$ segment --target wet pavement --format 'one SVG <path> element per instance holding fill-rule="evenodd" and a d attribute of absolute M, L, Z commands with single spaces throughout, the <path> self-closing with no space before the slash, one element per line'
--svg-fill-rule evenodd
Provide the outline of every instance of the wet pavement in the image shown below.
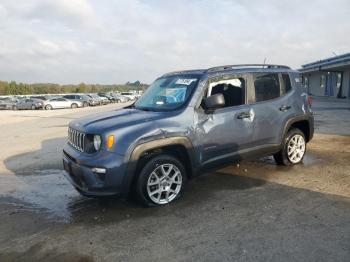
<path fill-rule="evenodd" d="M 0 173 L 0 261 L 186 261 L 190 260 L 213 261 L 350 261 L 350 123 L 350 115 L 336 104 L 329 104 L 330 110 L 315 110 L 317 133 L 310 144 L 303 164 L 291 167 L 278 167 L 270 157 L 233 165 L 204 175 L 189 182 L 182 199 L 162 208 L 143 208 L 133 201 L 110 198 L 93 199 L 80 196 L 68 182 L 56 161 L 63 138 L 57 133 L 56 137 L 43 137 L 42 145 L 49 145 L 51 154 L 46 158 L 41 157 L 46 151 L 41 148 L 9 157 L 4 160 L 5 164 L 13 173 Z M 332 113 L 345 120 L 340 124 L 333 124 Z M 37 164 L 37 158 L 46 160 Z M 63 121 L 54 125 L 64 125 Z"/>

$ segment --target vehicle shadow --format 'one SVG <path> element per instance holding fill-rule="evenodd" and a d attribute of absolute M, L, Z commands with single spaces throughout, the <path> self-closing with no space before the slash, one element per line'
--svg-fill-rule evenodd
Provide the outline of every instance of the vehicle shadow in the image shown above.
<path fill-rule="evenodd" d="M 35 151 L 9 157 L 4 162 L 6 168 L 15 174 L 16 180 L 8 176 L 2 177 L 5 182 L 7 178 L 6 188 L 0 187 L 0 192 L 12 192 L 8 194 L 4 194 L 11 202 L 22 201 L 24 206 L 28 206 L 27 210 L 39 210 L 44 211 L 49 219 L 59 222 L 67 222 L 104 223 L 121 221 L 127 219 L 131 216 L 135 217 L 140 216 L 157 216 L 158 210 L 153 208 L 147 209 L 143 208 L 131 197 L 125 200 L 117 199 L 113 197 L 103 198 L 89 198 L 81 196 L 68 181 L 65 177 L 65 172 L 62 166 L 62 150 L 67 138 L 56 138 L 43 141 L 40 149 Z M 205 174 L 188 182 L 185 192 L 185 196 L 181 201 L 177 201 L 172 205 L 167 206 L 160 211 L 164 214 L 164 211 L 172 212 L 178 208 L 184 208 L 187 206 L 196 205 L 211 198 L 217 191 L 227 191 L 246 190 L 262 186 L 266 181 L 246 177 L 238 176 L 233 173 L 228 174 L 218 171 Z"/>
<path fill-rule="evenodd" d="M 26 206 L 28 210 L 40 210 L 51 221 L 55 221 L 59 223 L 85 223 L 89 224 L 110 223 L 117 223 L 127 220 L 148 217 L 160 217 L 183 211 L 190 212 L 194 207 L 204 205 L 210 202 L 214 205 L 221 205 L 225 202 L 220 201 L 220 196 L 217 200 L 216 195 L 228 194 L 236 198 L 240 191 L 250 192 L 258 190 L 272 183 L 268 181 L 268 176 L 276 170 L 287 173 L 292 167 L 282 167 L 275 165 L 271 157 L 265 158 L 251 162 L 243 162 L 240 169 L 234 164 L 216 171 L 209 171 L 198 177 L 189 181 L 182 199 L 162 208 L 144 208 L 131 198 L 127 199 L 117 199 L 113 197 L 103 198 L 88 198 L 80 195 L 68 181 L 65 177 L 65 172 L 62 166 L 62 149 L 65 143 L 66 138 L 57 138 L 43 141 L 41 149 L 11 157 L 5 160 L 6 167 L 14 173 L 17 180 L 4 183 L 10 193 L 4 194 L 10 202 L 22 201 L 22 206 Z M 0 185 L 0 191 L 7 192 Z M 256 173 L 257 177 L 249 176 Z M 17 186 L 23 184 L 26 186 Z"/>

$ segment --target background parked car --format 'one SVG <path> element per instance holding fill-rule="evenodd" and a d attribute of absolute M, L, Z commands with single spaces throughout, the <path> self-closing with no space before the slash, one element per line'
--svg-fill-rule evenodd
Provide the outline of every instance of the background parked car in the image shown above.
<path fill-rule="evenodd" d="M 69 95 L 65 95 L 62 97 L 70 100 L 78 101 L 82 102 L 84 107 L 85 107 L 89 106 L 92 102 L 92 99 L 89 97 L 85 95 L 76 94 L 73 94 Z"/>
<path fill-rule="evenodd" d="M 137 97 L 131 92 L 122 92 L 121 95 L 126 97 L 130 99 L 128 100 L 136 100 Z"/>
<path fill-rule="evenodd" d="M 43 108 L 47 110 L 63 108 L 74 108 L 83 107 L 83 103 L 80 101 L 73 100 L 69 100 L 65 98 L 54 98 L 44 101 Z"/>
<path fill-rule="evenodd" d="M 41 109 L 43 106 L 43 100 L 32 98 L 30 99 L 26 98 L 28 99 L 23 99 L 18 101 L 15 106 L 17 110 L 18 109 L 33 109 L 31 110 Z"/>
<path fill-rule="evenodd" d="M 114 102 L 114 99 L 110 96 L 105 93 L 97 93 L 97 95 L 101 97 L 104 101 L 105 102 L 107 103 Z"/>
<path fill-rule="evenodd" d="M 93 102 L 92 101 L 92 105 L 101 105 L 105 104 L 105 102 L 101 97 L 96 94 L 92 94 L 94 93 L 86 95 L 91 98 Z"/>
<path fill-rule="evenodd" d="M 128 97 L 124 96 L 114 93 L 110 94 L 116 99 L 116 102 L 120 102 L 124 103 L 129 101 L 130 99 Z"/>
<path fill-rule="evenodd" d="M 39 99 L 44 101 L 50 98 L 51 97 L 46 96 L 42 96 L 41 95 L 37 96 L 30 96 L 30 100 L 31 99 L 35 98 L 33 99 Z"/>
<path fill-rule="evenodd" d="M 15 110 L 16 108 L 16 104 L 18 100 L 13 98 L 7 97 L 8 98 L 4 98 L 0 100 L 0 109 L 5 110 L 11 110 L 11 109 Z"/>

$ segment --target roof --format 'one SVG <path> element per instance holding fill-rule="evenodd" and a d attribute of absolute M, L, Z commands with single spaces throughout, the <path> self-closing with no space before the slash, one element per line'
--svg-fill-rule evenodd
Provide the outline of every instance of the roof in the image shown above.
<path fill-rule="evenodd" d="M 302 65 L 302 68 L 299 70 L 302 72 L 323 71 L 325 71 L 330 70 L 328 71 L 337 70 L 343 70 L 347 68 L 350 68 L 350 52 L 345 54 L 328 58 L 317 61 Z"/>
<path fill-rule="evenodd" d="M 187 70 L 171 72 L 163 75 L 162 77 L 173 75 L 181 75 L 185 74 L 200 75 L 212 75 L 228 73 L 236 73 L 259 72 L 287 72 L 294 71 L 289 67 L 284 65 L 262 64 L 238 64 L 236 65 L 227 65 L 214 67 L 206 69 Z"/>

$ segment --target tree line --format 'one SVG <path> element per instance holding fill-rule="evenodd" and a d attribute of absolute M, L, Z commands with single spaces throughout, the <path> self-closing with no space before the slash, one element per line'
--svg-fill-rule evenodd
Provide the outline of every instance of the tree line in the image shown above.
<path fill-rule="evenodd" d="M 121 85 L 114 84 L 112 85 L 90 84 L 81 83 L 76 85 L 71 84 L 67 85 L 63 85 L 48 83 L 36 83 L 30 84 L 22 83 L 18 83 L 14 81 L 6 82 L 8 81 L 0 81 L 0 95 L 20 95 L 43 94 L 50 94 L 73 93 L 86 93 L 109 92 L 113 91 L 116 92 L 120 92 L 132 90 L 144 90 L 149 86 L 138 81 L 131 83 L 129 82 L 125 84 Z"/>

